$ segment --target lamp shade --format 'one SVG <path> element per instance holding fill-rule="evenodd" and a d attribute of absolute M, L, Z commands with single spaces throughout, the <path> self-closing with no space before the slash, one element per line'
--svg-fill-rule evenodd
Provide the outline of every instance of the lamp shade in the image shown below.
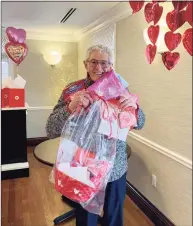
<path fill-rule="evenodd" d="M 59 52 L 55 51 L 53 51 L 47 54 L 44 54 L 43 57 L 44 59 L 48 64 L 53 66 L 57 64 L 61 61 L 62 57 L 62 56 Z"/>

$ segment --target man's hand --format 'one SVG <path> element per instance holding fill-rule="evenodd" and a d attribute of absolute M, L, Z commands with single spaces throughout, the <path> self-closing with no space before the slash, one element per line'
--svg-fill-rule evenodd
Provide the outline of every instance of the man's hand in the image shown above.
<path fill-rule="evenodd" d="M 93 103 L 93 101 L 89 94 L 89 92 L 85 90 L 81 91 L 80 91 L 74 94 L 71 101 L 69 105 L 69 108 L 72 112 L 77 109 L 78 106 L 83 106 L 85 108 L 89 106 L 89 105 Z"/>

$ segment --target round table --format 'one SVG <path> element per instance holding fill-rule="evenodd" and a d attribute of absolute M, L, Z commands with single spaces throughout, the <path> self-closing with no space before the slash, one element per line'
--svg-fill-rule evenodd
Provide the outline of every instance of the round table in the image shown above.
<path fill-rule="evenodd" d="M 56 158 L 59 145 L 60 139 L 61 138 L 54 138 L 56 139 L 51 139 L 43 142 L 36 146 L 34 150 L 34 155 L 36 158 L 38 160 L 43 163 L 48 165 L 53 166 L 55 163 Z"/>
<path fill-rule="evenodd" d="M 36 158 L 36 159 L 45 164 L 52 166 L 55 162 L 58 149 L 60 140 L 60 138 L 54 138 L 56 139 L 51 139 L 43 142 L 36 146 L 34 151 L 34 155 Z M 127 157 L 129 158 L 131 154 L 131 149 L 129 145 L 127 145 Z"/>
<path fill-rule="evenodd" d="M 36 146 L 34 150 L 34 155 L 37 160 L 47 165 L 53 166 L 55 163 L 58 149 L 60 140 L 60 136 L 59 138 L 51 139 L 43 142 Z M 63 196 L 62 195 L 62 199 L 63 201 L 68 203 L 73 209 L 70 211 L 62 215 L 57 217 L 53 220 L 55 225 L 56 225 L 69 219 L 75 216 L 76 205 L 70 200 Z M 131 154 L 131 149 L 129 145 L 127 145 L 127 157 L 129 158 Z M 99 218 L 99 222 L 101 222 L 101 219 L 103 218 Z"/>

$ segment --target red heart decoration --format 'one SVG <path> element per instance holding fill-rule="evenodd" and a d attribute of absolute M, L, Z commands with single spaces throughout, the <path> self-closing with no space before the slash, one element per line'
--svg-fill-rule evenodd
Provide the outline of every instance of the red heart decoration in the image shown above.
<path fill-rule="evenodd" d="M 165 51 L 162 55 L 162 60 L 165 66 L 168 70 L 170 70 L 175 67 L 175 66 L 178 62 L 180 58 L 180 54 L 177 52 L 172 53 L 168 51 L 166 53 Z"/>
<path fill-rule="evenodd" d="M 160 19 L 162 15 L 163 11 L 163 7 L 161 5 L 160 7 L 158 3 L 156 3 L 153 8 L 154 12 L 154 17 L 153 22 L 154 20 L 154 25 L 158 24 L 157 23 Z"/>
<path fill-rule="evenodd" d="M 174 34 L 174 33 L 170 31 L 166 33 L 164 39 L 165 39 L 165 43 L 167 47 L 170 51 L 172 51 L 180 44 L 181 40 L 181 34 L 179 33 Z"/>
<path fill-rule="evenodd" d="M 192 14 L 192 2 L 189 2 L 189 3 L 186 9 L 185 18 L 188 23 L 192 26 L 193 26 L 193 22 L 192 17 L 193 19 Z"/>
<path fill-rule="evenodd" d="M 147 32 L 150 40 L 155 46 L 158 37 L 160 28 L 159 25 L 155 26 L 151 25 L 148 29 Z"/>
<path fill-rule="evenodd" d="M 26 44 L 24 43 L 17 44 L 11 43 L 10 42 L 6 44 L 5 47 L 6 52 L 11 60 L 15 62 L 18 65 L 23 61 L 27 54 L 28 50 L 28 48 Z"/>
<path fill-rule="evenodd" d="M 188 5 L 188 1 L 180 1 L 172 0 L 172 4 L 173 4 L 175 10 L 178 11 L 182 10 L 184 8 Z"/>
<path fill-rule="evenodd" d="M 151 64 L 155 57 L 157 49 L 157 47 L 155 44 L 154 46 L 150 44 L 146 46 L 146 58 L 149 64 Z"/>
<path fill-rule="evenodd" d="M 144 10 L 145 18 L 148 24 L 149 23 L 152 21 L 153 21 L 154 17 L 154 12 L 153 8 L 154 4 L 152 3 L 147 3 L 145 6 Z"/>
<path fill-rule="evenodd" d="M 129 1 L 129 3 L 133 11 L 132 14 L 133 14 L 141 10 L 144 4 L 144 1 Z"/>
<path fill-rule="evenodd" d="M 169 29 L 173 32 L 179 28 L 184 24 L 186 20 L 185 19 L 185 14 L 186 12 L 187 11 L 183 10 L 179 12 L 178 12 L 174 10 L 170 12 L 169 12 L 166 17 L 166 22 L 168 26 Z"/>
<path fill-rule="evenodd" d="M 184 47 L 191 56 L 193 55 L 192 39 L 192 31 L 193 29 L 191 28 L 187 29 L 184 33 L 182 38 L 182 42 Z"/>

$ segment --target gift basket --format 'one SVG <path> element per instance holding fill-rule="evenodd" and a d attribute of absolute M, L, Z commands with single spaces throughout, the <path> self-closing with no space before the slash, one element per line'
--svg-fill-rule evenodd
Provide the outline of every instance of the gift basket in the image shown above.
<path fill-rule="evenodd" d="M 95 102 L 86 109 L 82 109 L 71 114 L 65 123 L 62 131 L 55 165 L 52 172 L 53 176 L 52 181 L 55 185 L 56 190 L 68 198 L 78 203 L 88 211 L 97 214 L 101 213 L 104 203 L 106 186 L 112 171 L 116 152 L 116 143 L 117 139 L 125 140 L 129 130 L 135 126 L 137 121 L 136 113 L 138 106 L 137 102 L 138 100 L 136 96 L 129 94 L 127 90 L 123 87 L 115 75 L 113 70 L 105 75 L 88 88 L 89 93 Z M 122 95 L 129 95 L 131 99 L 131 106 L 127 109 L 123 111 L 120 111 L 119 106 L 119 97 Z"/>

